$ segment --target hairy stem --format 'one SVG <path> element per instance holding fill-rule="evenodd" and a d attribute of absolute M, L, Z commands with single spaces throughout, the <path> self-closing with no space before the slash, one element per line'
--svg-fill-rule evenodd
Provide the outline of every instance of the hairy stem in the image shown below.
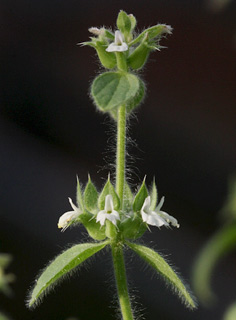
<path fill-rule="evenodd" d="M 123 203 L 124 184 L 125 182 L 125 167 L 126 137 L 126 107 L 125 105 L 121 105 L 118 110 L 117 115 L 117 143 L 116 164 L 116 191 L 120 199 L 121 209 L 122 211 Z"/>
<path fill-rule="evenodd" d="M 117 288 L 118 296 L 123 320 L 134 320 L 129 297 L 127 285 L 126 274 L 122 245 L 116 243 L 115 245 L 114 242 L 111 246 L 112 248 L 112 252 L 114 268 L 115 275 Z"/>

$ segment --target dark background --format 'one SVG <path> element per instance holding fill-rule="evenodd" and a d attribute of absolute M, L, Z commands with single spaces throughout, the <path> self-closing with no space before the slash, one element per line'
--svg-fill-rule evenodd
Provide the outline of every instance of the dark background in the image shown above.
<path fill-rule="evenodd" d="M 140 183 L 145 174 L 149 184 L 156 177 L 159 193 L 166 196 L 164 209 L 179 220 L 182 228 L 170 230 L 152 228 L 152 232 L 145 235 L 144 240 L 169 258 L 189 283 L 194 259 L 204 243 L 221 225 L 218 219 L 218 212 L 226 198 L 228 177 L 236 170 L 235 54 L 236 42 L 235 0 L 221 11 L 213 10 L 203 1 L 192 0 L 126 1 L 23 0 L 19 1 L 1 0 L 1 69 L 2 81 L 0 127 L 0 252 L 10 252 L 15 258 L 8 270 L 16 275 L 16 282 L 12 285 L 15 295 L 10 299 L 1 295 L 0 308 L 17 320 L 40 319 L 49 320 L 53 319 L 62 320 L 75 315 L 79 320 L 96 319 L 115 319 L 114 312 L 117 308 L 109 252 L 98 255 L 96 260 L 81 269 L 76 277 L 63 283 L 34 311 L 26 310 L 24 303 L 28 289 L 39 270 L 50 260 L 69 244 L 88 240 L 84 228 L 75 228 L 62 233 L 57 228 L 58 217 L 70 208 L 67 197 L 75 199 L 76 173 L 85 185 L 88 171 L 97 186 L 101 188 L 111 167 L 106 163 L 114 161 L 115 129 L 108 117 L 96 112 L 88 94 L 90 85 L 100 68 L 93 48 L 76 46 L 77 42 L 87 41 L 89 36 L 87 29 L 92 26 L 114 26 L 119 8 L 137 16 L 139 30 L 157 23 L 168 23 L 174 28 L 173 35 L 161 43 L 169 48 L 153 54 L 141 75 L 148 87 L 145 102 L 139 109 L 130 124 L 130 135 L 134 141 L 127 148 L 133 159 L 129 159 L 130 177 L 133 184 Z M 235 253 L 224 259 L 216 268 L 213 278 L 213 288 L 219 299 L 216 305 L 208 309 L 201 306 L 194 312 L 188 311 L 170 291 L 137 259 L 127 252 L 128 272 L 132 293 L 147 320 L 166 319 L 221 319 L 225 309 L 236 297 Z"/>

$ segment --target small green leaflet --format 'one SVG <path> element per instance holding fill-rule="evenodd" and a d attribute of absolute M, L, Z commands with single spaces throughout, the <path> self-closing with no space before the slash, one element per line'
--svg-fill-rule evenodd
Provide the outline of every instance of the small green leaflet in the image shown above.
<path fill-rule="evenodd" d="M 30 298 L 28 303 L 28 307 L 31 308 L 35 306 L 43 296 L 46 293 L 53 287 L 59 279 L 78 266 L 87 259 L 105 247 L 110 241 L 106 241 L 101 243 L 87 243 L 75 245 L 58 256 L 56 257 L 54 261 L 49 264 L 40 276 L 36 281 L 36 284 L 30 294 Z"/>
<path fill-rule="evenodd" d="M 186 305 L 188 308 L 192 309 L 196 308 L 196 304 L 193 299 L 192 297 L 180 279 L 170 266 L 168 264 L 158 253 L 151 249 L 147 247 L 140 245 L 128 242 L 125 243 L 133 250 L 144 260 L 162 276 L 167 283 L 171 285 L 175 292 L 177 292 L 180 297 Z"/>

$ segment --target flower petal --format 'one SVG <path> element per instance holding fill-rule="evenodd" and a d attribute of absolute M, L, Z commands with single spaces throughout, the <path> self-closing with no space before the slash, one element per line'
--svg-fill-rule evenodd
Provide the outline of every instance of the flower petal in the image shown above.
<path fill-rule="evenodd" d="M 161 217 L 165 219 L 169 224 L 170 222 L 172 226 L 179 228 L 181 226 L 178 223 L 177 219 L 174 218 L 174 217 L 163 211 L 160 211 L 159 213 Z"/>
<path fill-rule="evenodd" d="M 71 211 L 69 211 L 65 213 L 59 218 L 58 224 L 58 228 L 62 228 L 62 232 L 63 231 L 69 226 L 70 222 L 71 222 L 76 219 L 79 215 L 79 212 Z"/>
<path fill-rule="evenodd" d="M 141 209 L 141 213 L 142 211 L 149 212 L 150 210 L 151 198 L 149 195 L 145 200 Z"/>
<path fill-rule="evenodd" d="M 79 211 L 79 208 L 76 206 L 74 204 L 71 198 L 68 198 L 72 208 L 74 211 Z"/>
<path fill-rule="evenodd" d="M 100 222 L 101 226 L 103 226 L 105 222 L 106 216 L 105 210 L 103 210 L 99 212 L 96 218 L 96 222 Z"/>
<path fill-rule="evenodd" d="M 115 43 L 116 45 L 120 45 L 123 44 L 124 40 L 124 37 L 122 33 L 118 30 L 116 31 L 115 32 Z"/>
<path fill-rule="evenodd" d="M 123 52 L 128 50 L 128 46 L 125 42 L 120 45 L 116 45 L 114 42 L 112 43 L 107 47 L 106 51 L 109 52 Z"/>
<path fill-rule="evenodd" d="M 105 210 L 108 214 L 109 213 L 113 212 L 113 208 L 114 208 L 113 204 L 113 200 L 111 195 L 107 195 L 105 199 L 105 207 L 104 212 Z"/>
<path fill-rule="evenodd" d="M 150 226 L 151 225 L 159 227 L 164 226 L 162 225 L 169 226 L 169 224 L 161 217 L 157 214 L 158 213 L 153 212 L 152 213 L 148 215 L 147 222 Z"/>
<path fill-rule="evenodd" d="M 162 207 L 164 203 L 165 197 L 162 197 L 158 205 L 155 210 L 156 211 L 158 212 Z"/>

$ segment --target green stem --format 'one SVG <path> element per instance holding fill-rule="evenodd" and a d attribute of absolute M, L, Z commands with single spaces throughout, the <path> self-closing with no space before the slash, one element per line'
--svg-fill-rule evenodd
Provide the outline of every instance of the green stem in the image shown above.
<path fill-rule="evenodd" d="M 124 259 L 122 245 L 117 244 L 113 244 L 111 245 L 112 249 L 112 252 L 114 268 L 115 275 L 117 288 L 118 295 L 121 311 L 123 320 L 134 320 L 130 302 L 127 285 L 126 274 Z"/>
<path fill-rule="evenodd" d="M 117 143 L 116 164 L 116 191 L 120 199 L 121 209 L 122 211 L 123 203 L 124 184 L 125 182 L 125 159 L 126 131 L 126 107 L 125 105 L 121 105 L 118 110 L 117 115 Z"/>

